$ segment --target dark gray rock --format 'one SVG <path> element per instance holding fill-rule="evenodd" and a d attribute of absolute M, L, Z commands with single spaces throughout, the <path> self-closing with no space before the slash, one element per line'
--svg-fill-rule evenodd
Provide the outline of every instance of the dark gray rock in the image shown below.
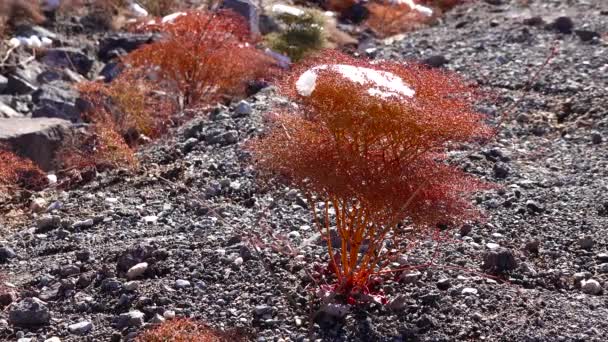
<path fill-rule="evenodd" d="M 9 310 L 9 322 L 15 326 L 26 327 L 39 326 L 48 324 L 51 317 L 50 312 L 44 301 L 34 297 L 32 298 L 26 298 L 19 302 L 12 304 Z"/>
<path fill-rule="evenodd" d="M 0 93 L 3 93 L 7 86 L 8 82 L 8 80 L 5 76 L 1 75 L 0 76 Z"/>
<path fill-rule="evenodd" d="M 506 248 L 500 247 L 486 252 L 483 257 L 483 263 L 482 268 L 493 272 L 500 273 L 516 269 L 518 264 L 511 250 Z"/>
<path fill-rule="evenodd" d="M 74 122 L 79 122 L 84 108 L 78 100 L 79 96 L 78 92 L 68 83 L 64 81 L 55 81 L 42 85 L 32 96 L 35 107 L 32 114 L 34 118 L 44 117 L 65 119 Z"/>
<path fill-rule="evenodd" d="M 103 38 L 100 42 L 98 55 L 100 59 L 106 62 L 115 57 L 113 51 L 120 49 L 127 53 L 136 49 L 145 44 L 151 43 L 159 39 L 159 35 L 151 33 L 117 33 Z"/>
<path fill-rule="evenodd" d="M 0 263 L 4 263 L 13 258 L 16 257 L 16 253 L 14 252 L 12 248 L 4 246 L 0 247 Z"/>
<path fill-rule="evenodd" d="M 55 153 L 66 137 L 70 135 L 72 131 L 70 122 L 64 120 L 53 118 L 39 118 L 35 119 L 25 118 L 10 118 L 6 119 L 0 119 L 0 142 L 6 143 L 20 154 L 31 159 L 44 170 L 48 170 L 52 169 L 52 164 Z"/>
<path fill-rule="evenodd" d="M 443 66 L 449 62 L 449 61 L 445 56 L 441 55 L 432 55 L 423 60 L 423 64 L 427 65 L 434 68 L 438 68 Z"/>
<path fill-rule="evenodd" d="M 142 311 L 134 310 L 129 312 L 125 313 L 119 315 L 116 321 L 116 325 L 120 328 L 129 327 L 140 327 L 144 325 L 145 319 L 145 315 Z"/>
<path fill-rule="evenodd" d="M 508 165 L 504 163 L 500 162 L 499 162 L 495 164 L 493 168 L 494 176 L 499 179 L 504 179 L 508 177 L 510 173 L 510 169 Z"/>
<path fill-rule="evenodd" d="M 223 0 L 221 7 L 223 8 L 232 10 L 245 18 L 248 24 L 250 30 L 252 34 L 256 35 L 260 34 L 259 15 L 259 10 L 256 4 L 249 0 Z"/>
<path fill-rule="evenodd" d="M 583 41 L 586 42 L 591 41 L 595 39 L 599 39 L 600 38 L 600 34 L 598 32 L 589 30 L 574 30 L 575 34 Z"/>
<path fill-rule="evenodd" d="M 566 16 L 562 16 L 555 19 L 550 26 L 551 26 L 551 28 L 561 33 L 566 34 L 570 34 L 573 32 L 574 24 L 573 20 L 570 17 Z"/>
<path fill-rule="evenodd" d="M 69 68 L 77 72 L 82 75 L 86 76 L 93 66 L 94 60 L 80 50 L 75 48 L 55 48 L 47 50 L 46 54 L 41 61 L 48 66 L 55 68 Z"/>
<path fill-rule="evenodd" d="M 110 82 L 120 75 L 121 72 L 123 68 L 122 67 L 120 63 L 114 62 L 110 62 L 106 64 L 105 64 L 101 71 L 100 71 L 99 75 L 103 77 L 105 82 Z"/>
<path fill-rule="evenodd" d="M 3 93 L 14 95 L 29 94 L 35 91 L 37 87 L 34 81 L 26 78 L 21 75 L 17 74 L 12 74 L 8 76 L 8 80 Z"/>

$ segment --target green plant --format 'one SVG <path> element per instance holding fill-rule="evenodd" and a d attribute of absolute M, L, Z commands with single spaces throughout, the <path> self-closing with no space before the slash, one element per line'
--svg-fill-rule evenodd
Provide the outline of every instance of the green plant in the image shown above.
<path fill-rule="evenodd" d="M 307 194 L 315 224 L 328 244 L 329 261 L 336 278 L 336 292 L 349 296 L 367 291 L 370 278 L 387 267 L 396 253 L 384 248 L 387 239 L 392 239 L 392 249 L 402 249 L 408 239 L 440 224 L 461 223 L 477 217 L 478 213 L 470 203 L 468 195 L 486 185 L 445 162 L 445 153 L 449 146 L 491 136 L 492 130 L 484 124 L 482 115 L 475 112 L 472 104 L 476 93 L 455 75 L 411 64 L 357 60 L 335 51 L 327 51 L 295 67 L 280 86 L 283 93 L 298 104 L 298 110 L 276 114 L 270 117 L 270 128 L 265 136 L 250 144 L 259 170 L 279 177 Z M 338 246 L 332 244 L 331 233 L 333 225 L 341 241 Z"/>
<path fill-rule="evenodd" d="M 249 32 L 242 18 L 231 11 L 190 11 L 171 22 L 148 26 L 147 30 L 155 30 L 166 34 L 163 40 L 143 46 L 127 56 L 126 61 L 131 67 L 141 70 L 155 70 L 164 88 L 173 90 L 183 98 L 185 107 L 195 106 L 213 102 L 226 97 L 240 96 L 245 93 L 247 81 L 264 76 L 272 67 L 272 60 L 256 48 Z"/>
<path fill-rule="evenodd" d="M 305 10 L 303 15 L 298 16 L 285 13 L 276 17 L 286 25 L 286 29 L 281 32 L 274 32 L 265 36 L 266 43 L 270 48 L 291 58 L 291 60 L 296 62 L 309 55 L 318 51 L 327 46 L 327 38 L 324 31 L 325 22 L 322 12 L 311 10 Z"/>

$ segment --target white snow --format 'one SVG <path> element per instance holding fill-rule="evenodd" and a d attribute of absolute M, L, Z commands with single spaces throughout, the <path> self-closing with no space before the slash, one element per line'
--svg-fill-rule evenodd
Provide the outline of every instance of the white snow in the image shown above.
<path fill-rule="evenodd" d="M 161 21 L 163 24 L 167 23 L 171 23 L 177 18 L 187 14 L 184 12 L 178 12 L 174 13 L 164 16 Z"/>
<path fill-rule="evenodd" d="M 291 6 L 283 4 L 276 4 L 272 6 L 272 12 L 278 15 L 285 14 L 291 15 L 297 17 L 304 15 L 304 11 L 296 7 Z"/>
<path fill-rule="evenodd" d="M 310 69 L 303 73 L 296 82 L 296 88 L 299 94 L 303 96 L 310 96 L 315 89 L 319 70 L 330 70 L 338 73 L 352 82 L 364 85 L 369 85 L 367 92 L 373 96 L 384 98 L 388 98 L 393 96 L 402 97 L 414 97 L 415 91 L 408 86 L 401 78 L 392 73 L 363 67 L 341 64 L 334 64 L 332 65 L 321 65 Z"/>
<path fill-rule="evenodd" d="M 12 48 L 16 48 L 20 46 L 22 44 L 20 39 L 17 37 L 13 37 L 8 41 L 8 45 Z"/>
<path fill-rule="evenodd" d="M 431 8 L 421 5 L 415 3 L 414 0 L 392 0 L 391 3 L 396 4 L 403 4 L 407 5 L 411 9 L 417 11 L 426 16 L 431 16 L 433 15 L 433 11 Z"/>
<path fill-rule="evenodd" d="M 9 47 L 16 48 L 20 46 L 24 46 L 28 48 L 37 49 L 44 47 L 52 46 L 53 41 L 49 38 L 45 37 L 40 38 L 40 37 L 36 35 L 32 35 L 29 37 L 19 36 L 11 38 L 8 43 Z"/>
<path fill-rule="evenodd" d="M 146 17 L 149 15 L 147 10 L 140 5 L 134 2 L 132 2 L 129 6 L 129 8 L 132 14 L 138 17 Z"/>

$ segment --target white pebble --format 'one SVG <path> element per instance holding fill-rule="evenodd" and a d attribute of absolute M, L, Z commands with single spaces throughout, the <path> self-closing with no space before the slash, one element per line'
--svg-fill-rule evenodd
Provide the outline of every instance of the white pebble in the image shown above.
<path fill-rule="evenodd" d="M 142 263 L 136 264 L 136 265 L 130 268 L 127 272 L 127 278 L 129 279 L 133 279 L 138 277 L 144 274 L 148 267 L 148 263 L 144 262 Z"/>
<path fill-rule="evenodd" d="M 593 279 L 588 279 L 590 280 L 583 280 L 581 283 L 581 287 L 583 292 L 594 295 L 601 293 L 602 289 L 602 288 L 598 281 L 597 281 Z"/>

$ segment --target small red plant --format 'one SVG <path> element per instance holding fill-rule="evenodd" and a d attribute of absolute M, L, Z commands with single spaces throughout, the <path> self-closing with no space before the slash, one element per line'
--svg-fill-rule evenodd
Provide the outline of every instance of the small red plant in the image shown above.
<path fill-rule="evenodd" d="M 166 132 L 172 117 L 176 111 L 175 103 L 164 96 L 156 95 L 151 81 L 147 80 L 145 76 L 132 70 L 126 70 L 117 78 L 110 83 L 96 82 L 84 82 L 79 84 L 78 89 L 83 97 L 92 107 L 85 115 L 85 120 L 92 122 L 97 121 L 96 115 L 100 114 L 104 116 L 109 112 L 120 134 L 126 138 L 130 145 L 134 145 L 133 136 L 138 136 L 142 134 L 150 138 L 156 138 Z"/>
<path fill-rule="evenodd" d="M 232 11 L 189 11 L 171 21 L 154 25 L 148 25 L 146 29 L 163 32 L 166 36 L 163 40 L 143 46 L 127 56 L 126 62 L 132 66 L 144 70 L 155 70 L 161 82 L 169 89 L 174 89 L 184 100 L 184 106 L 190 107 L 216 101 L 225 96 L 233 96 L 245 94 L 246 82 L 267 73 L 272 64 L 270 58 L 256 48 L 244 20 Z"/>
<path fill-rule="evenodd" d="M 478 94 L 455 75 L 412 64 L 358 60 L 334 51 L 328 51 L 297 66 L 280 86 L 282 92 L 298 104 L 298 110 L 276 114 L 270 117 L 271 126 L 266 136 L 252 142 L 251 147 L 259 169 L 278 176 L 307 194 L 317 228 L 327 242 L 331 268 L 336 277 L 335 291 L 342 294 L 366 293 L 371 276 L 388 267 L 395 253 L 383 248 L 387 239 L 393 239 L 393 249 L 402 248 L 407 239 L 421 234 L 426 228 L 449 223 L 458 224 L 478 217 L 479 213 L 471 204 L 468 195 L 477 190 L 485 188 L 486 184 L 446 163 L 445 153 L 449 146 L 491 136 L 492 130 L 484 124 L 482 115 L 475 112 L 472 102 Z M 340 246 L 333 246 L 331 236 L 332 225 L 340 239 Z M 416 229 L 405 229 L 409 224 Z"/>
<path fill-rule="evenodd" d="M 366 21 L 367 26 L 371 28 L 378 36 L 384 37 L 401 33 L 409 32 L 420 28 L 432 22 L 436 18 L 432 15 L 424 14 L 404 3 L 400 4 L 384 0 L 370 2 L 367 6 L 369 13 L 368 19 Z"/>
<path fill-rule="evenodd" d="M 48 180 L 44 172 L 30 160 L 19 156 L 12 152 L 6 147 L 0 146 L 0 193 L 11 193 L 16 190 L 22 189 L 38 191 L 42 189 L 48 185 Z"/>
<path fill-rule="evenodd" d="M 143 333 L 136 338 L 136 342 L 225 342 L 233 342 L 245 341 L 244 337 L 237 334 L 218 331 L 200 323 L 187 319 L 173 319 L 165 322 Z"/>
<path fill-rule="evenodd" d="M 92 124 L 88 132 L 79 134 L 74 137 L 69 141 L 58 152 L 56 158 L 58 162 L 63 170 L 81 170 L 90 168 L 94 168 L 100 171 L 119 168 L 134 169 L 139 165 L 133 149 L 127 144 L 123 136 L 118 133 L 118 129 L 110 114 L 102 109 L 97 108 L 96 119 Z"/>

